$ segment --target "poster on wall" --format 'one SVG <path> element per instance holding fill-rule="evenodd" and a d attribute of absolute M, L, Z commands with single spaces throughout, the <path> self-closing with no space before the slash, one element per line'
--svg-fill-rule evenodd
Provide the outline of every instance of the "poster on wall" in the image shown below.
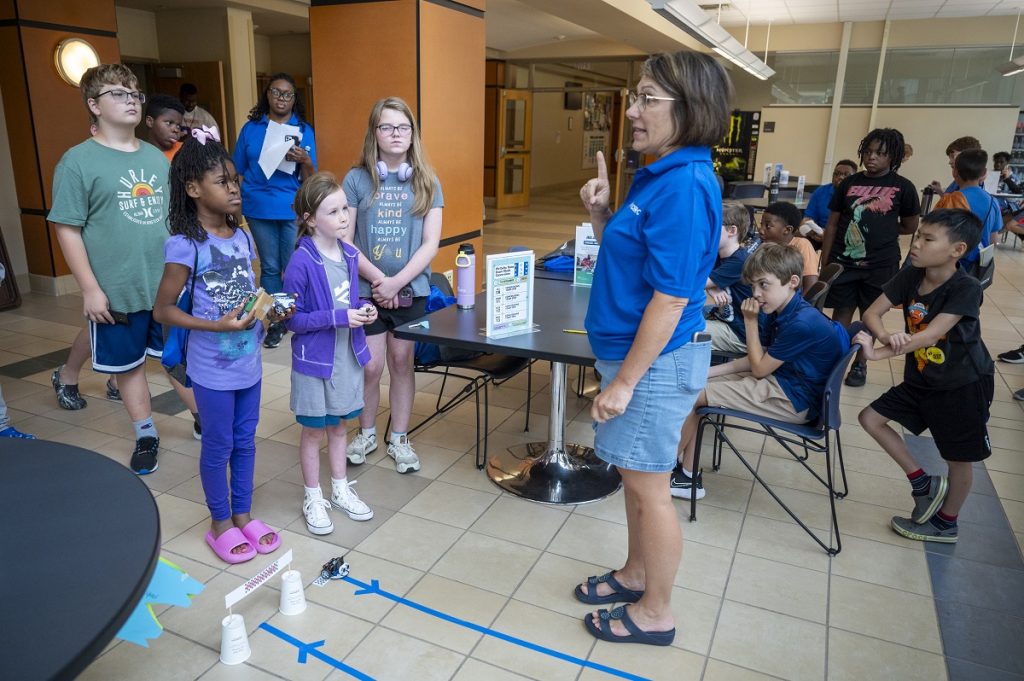
<path fill-rule="evenodd" d="M 608 149 L 609 135 L 607 132 L 583 131 L 583 155 L 581 168 L 586 169 L 592 169 L 597 167 L 596 156 L 598 151 L 603 152 L 607 160 L 609 155 Z"/>
<path fill-rule="evenodd" d="M 584 130 L 607 131 L 611 130 L 613 98 L 612 94 L 592 93 L 584 93 Z"/>

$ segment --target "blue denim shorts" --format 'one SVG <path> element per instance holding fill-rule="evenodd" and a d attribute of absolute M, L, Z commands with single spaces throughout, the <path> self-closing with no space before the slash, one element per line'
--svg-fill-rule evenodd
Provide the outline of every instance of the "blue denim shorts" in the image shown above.
<path fill-rule="evenodd" d="M 599 458 L 617 467 L 642 472 L 669 472 L 676 464 L 682 425 L 706 383 L 711 356 L 711 342 L 696 343 L 690 342 L 672 351 L 659 356 L 635 387 L 631 401 L 623 414 L 603 423 L 595 423 L 595 451 Z M 605 389 L 621 368 L 623 362 L 598 360 L 594 366 L 601 375 L 601 390 Z"/>
<path fill-rule="evenodd" d="M 362 411 L 362 407 L 345 415 L 333 415 L 329 414 L 317 417 L 311 416 L 296 415 L 296 422 L 305 427 L 315 429 L 322 429 L 339 425 L 343 421 L 352 420 L 359 417 Z"/>

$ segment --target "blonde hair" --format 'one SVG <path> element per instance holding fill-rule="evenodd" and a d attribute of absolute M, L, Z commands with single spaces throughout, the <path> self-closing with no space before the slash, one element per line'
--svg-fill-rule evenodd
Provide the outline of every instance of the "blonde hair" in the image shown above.
<path fill-rule="evenodd" d="M 789 282 L 794 275 L 801 281 L 804 267 L 803 256 L 795 247 L 768 242 L 762 244 L 745 261 L 742 271 L 742 278 L 746 283 L 751 284 L 759 277 L 768 274 L 773 275 L 783 284 Z"/>
<path fill-rule="evenodd" d="M 425 216 L 433 205 L 438 180 L 436 173 L 430 164 L 423 149 L 416 120 L 411 110 L 403 99 L 396 97 L 388 97 L 378 101 L 370 112 L 361 158 L 356 167 L 362 167 L 368 174 L 373 184 L 373 190 L 367 203 L 372 203 L 380 188 L 380 181 L 376 165 L 381 160 L 376 137 L 376 130 L 384 110 L 389 109 L 399 112 L 406 117 L 412 127 L 411 136 L 411 144 L 407 153 L 407 163 L 414 168 L 412 179 L 412 189 L 415 199 L 412 209 L 414 215 Z"/>
<path fill-rule="evenodd" d="M 746 206 L 736 201 L 725 201 L 723 204 L 722 222 L 724 227 L 735 226 L 737 229 L 737 242 L 742 243 L 746 240 L 751 221 L 749 211 Z"/>
<path fill-rule="evenodd" d="M 305 236 L 312 236 L 314 231 L 312 227 L 304 216 L 314 216 L 319 207 L 325 199 L 342 189 L 335 175 L 329 172 L 323 171 L 312 174 L 305 180 L 297 191 L 294 200 L 293 209 L 297 217 L 297 240 Z"/>
<path fill-rule="evenodd" d="M 125 65 L 118 63 L 112 64 L 103 64 L 90 68 L 83 74 L 79 85 L 82 97 L 93 123 L 97 122 L 97 118 L 89 108 L 89 99 L 95 99 L 102 91 L 105 84 L 118 84 L 130 89 L 138 89 L 138 80 L 135 74 Z"/>

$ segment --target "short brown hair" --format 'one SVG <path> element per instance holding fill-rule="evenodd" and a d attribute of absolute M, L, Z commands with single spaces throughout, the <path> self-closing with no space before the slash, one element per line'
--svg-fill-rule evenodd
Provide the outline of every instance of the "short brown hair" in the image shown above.
<path fill-rule="evenodd" d="M 695 146 L 712 146 L 719 143 L 728 131 L 733 88 L 728 75 L 722 65 L 709 55 L 685 50 L 670 54 L 666 53 L 656 54 L 648 58 L 643 65 L 641 75 L 652 79 L 675 99 L 672 109 L 674 132 L 671 144 L 678 147 Z"/>
<path fill-rule="evenodd" d="M 980 149 L 983 147 L 977 138 L 970 136 L 965 136 L 955 140 L 948 145 L 945 152 L 947 156 L 951 154 L 965 151 L 971 149 Z"/>
<path fill-rule="evenodd" d="M 297 217 L 297 238 L 313 235 L 313 230 L 304 217 L 308 215 L 313 216 L 323 201 L 329 196 L 343 190 L 335 175 L 329 172 L 321 171 L 309 176 L 302 184 L 296 193 L 293 206 L 294 211 Z"/>
<path fill-rule="evenodd" d="M 746 240 L 750 225 L 751 220 L 749 211 L 746 206 L 736 201 L 725 201 L 723 204 L 722 220 L 723 226 L 736 226 L 737 230 L 737 238 L 738 242 L 742 243 Z"/>
<path fill-rule="evenodd" d="M 774 275 L 783 283 L 789 282 L 794 275 L 801 280 L 804 267 L 803 255 L 794 247 L 767 242 L 761 244 L 745 261 L 742 272 L 743 280 L 747 283 L 752 283 L 760 276 L 767 274 Z"/>
<path fill-rule="evenodd" d="M 129 89 L 136 89 L 138 85 L 138 80 L 135 74 L 125 65 L 118 63 L 111 64 L 101 64 L 86 71 L 81 78 L 79 85 L 83 100 L 88 110 L 88 101 L 97 97 L 102 91 L 104 85 L 109 84 L 121 85 Z M 92 122 L 96 123 L 96 116 L 89 111 Z"/>

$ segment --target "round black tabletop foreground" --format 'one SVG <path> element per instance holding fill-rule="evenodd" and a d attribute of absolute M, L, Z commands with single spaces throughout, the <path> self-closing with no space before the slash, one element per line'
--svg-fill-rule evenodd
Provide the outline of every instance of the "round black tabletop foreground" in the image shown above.
<path fill-rule="evenodd" d="M 64 444 L 44 441 L 0 439 L 0 513 L 4 530 L 0 545 L 0 667 L 5 678 L 29 681 L 40 679 L 73 679 L 98 655 L 119 630 L 143 596 L 154 571 L 160 548 L 159 514 L 151 492 L 129 469 L 95 452 Z"/>

